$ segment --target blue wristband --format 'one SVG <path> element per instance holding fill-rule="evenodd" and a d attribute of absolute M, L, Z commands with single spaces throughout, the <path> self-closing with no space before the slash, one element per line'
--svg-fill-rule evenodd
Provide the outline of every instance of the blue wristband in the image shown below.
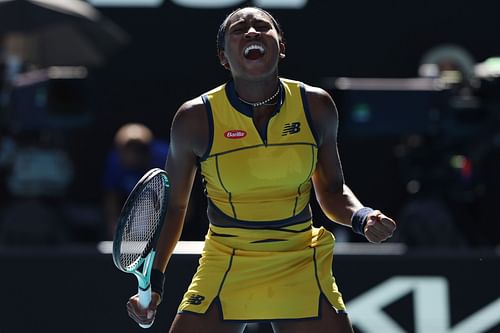
<path fill-rule="evenodd" d="M 354 232 L 363 236 L 364 236 L 364 229 L 367 222 L 367 217 L 370 213 L 374 211 L 372 208 L 368 207 L 363 207 L 356 211 L 353 215 L 351 221 L 352 228 L 353 232 Z"/>

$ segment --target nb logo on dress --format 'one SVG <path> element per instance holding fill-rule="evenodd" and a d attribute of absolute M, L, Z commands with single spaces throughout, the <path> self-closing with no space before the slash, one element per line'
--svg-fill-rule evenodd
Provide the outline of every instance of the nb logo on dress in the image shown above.
<path fill-rule="evenodd" d="M 188 303 L 194 305 L 200 305 L 203 301 L 205 298 L 205 297 L 201 295 L 194 294 L 190 296 L 188 300 Z"/>
<path fill-rule="evenodd" d="M 299 132 L 300 132 L 300 122 L 293 122 L 291 123 L 286 123 L 283 128 L 282 135 L 283 136 L 285 136 L 291 134 L 295 134 Z"/>

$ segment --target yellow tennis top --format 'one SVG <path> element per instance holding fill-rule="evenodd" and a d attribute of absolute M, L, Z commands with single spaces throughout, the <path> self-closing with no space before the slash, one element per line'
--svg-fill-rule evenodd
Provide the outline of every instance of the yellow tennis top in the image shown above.
<path fill-rule="evenodd" d="M 311 177 L 316 167 L 318 146 L 316 134 L 313 129 L 307 103 L 304 84 L 300 82 L 281 78 L 279 101 L 264 133 L 260 133 L 254 124 L 252 114 L 254 109 L 237 98 L 233 80 L 214 89 L 201 96 L 208 112 L 210 131 L 209 148 L 200 161 L 205 191 L 209 201 L 209 219 L 211 210 L 218 216 L 223 216 L 226 220 L 240 225 L 250 223 L 255 227 L 282 224 L 301 213 L 310 219 L 309 199 L 312 186 Z"/>

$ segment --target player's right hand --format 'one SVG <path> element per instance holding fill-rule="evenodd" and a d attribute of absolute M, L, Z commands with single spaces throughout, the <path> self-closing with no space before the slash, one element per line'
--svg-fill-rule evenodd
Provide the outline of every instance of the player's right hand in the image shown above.
<path fill-rule="evenodd" d="M 138 294 L 134 295 L 135 296 L 130 297 L 127 303 L 127 307 L 128 315 L 137 323 L 143 325 L 148 325 L 152 324 L 155 318 L 156 314 L 157 307 L 161 301 L 159 293 L 152 292 L 150 305 L 146 309 L 142 308 L 139 302 L 139 298 Z"/>
<path fill-rule="evenodd" d="M 378 210 L 376 210 L 368 214 L 364 232 L 366 237 L 370 242 L 375 243 L 380 243 L 386 240 L 392 236 L 394 231 L 396 228 L 396 222 L 392 219 L 383 214 Z"/>

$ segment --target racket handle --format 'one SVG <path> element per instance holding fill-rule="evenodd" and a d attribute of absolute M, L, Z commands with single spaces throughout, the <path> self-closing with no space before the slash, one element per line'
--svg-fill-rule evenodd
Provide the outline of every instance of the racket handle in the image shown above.
<path fill-rule="evenodd" d="M 151 302 L 151 286 L 150 284 L 146 290 L 139 288 L 138 287 L 139 303 L 140 307 L 144 309 L 148 308 Z M 139 324 L 140 327 L 144 328 L 148 328 L 152 326 L 153 322 L 149 323 L 151 324 Z"/>

